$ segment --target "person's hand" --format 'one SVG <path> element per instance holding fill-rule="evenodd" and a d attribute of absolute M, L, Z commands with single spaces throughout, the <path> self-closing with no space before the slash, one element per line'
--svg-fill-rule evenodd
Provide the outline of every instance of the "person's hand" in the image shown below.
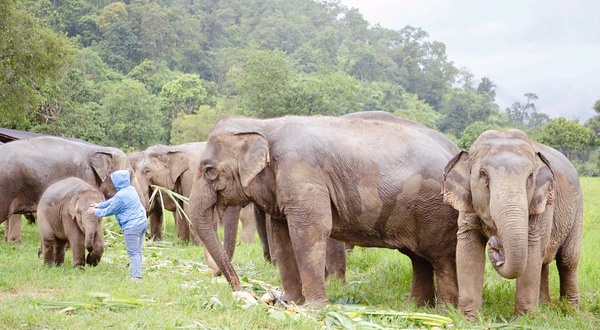
<path fill-rule="evenodd" d="M 97 209 L 96 208 L 90 205 L 91 206 L 87 209 L 88 213 L 93 214 L 95 213 L 93 212 Z"/>
<path fill-rule="evenodd" d="M 99 204 L 100 203 L 92 203 L 91 202 L 90 207 L 97 208 Z"/>

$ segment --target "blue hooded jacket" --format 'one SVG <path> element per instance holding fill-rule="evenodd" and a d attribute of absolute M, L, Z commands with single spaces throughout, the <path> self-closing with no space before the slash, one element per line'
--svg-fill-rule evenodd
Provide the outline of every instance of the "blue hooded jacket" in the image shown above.
<path fill-rule="evenodd" d="M 113 197 L 99 204 L 94 213 L 96 217 L 103 217 L 111 215 L 115 215 L 118 223 L 123 230 L 146 223 L 146 212 L 141 202 L 138 194 L 134 187 L 130 184 L 130 173 L 126 170 L 119 170 L 112 173 L 110 177 L 117 191 Z"/>

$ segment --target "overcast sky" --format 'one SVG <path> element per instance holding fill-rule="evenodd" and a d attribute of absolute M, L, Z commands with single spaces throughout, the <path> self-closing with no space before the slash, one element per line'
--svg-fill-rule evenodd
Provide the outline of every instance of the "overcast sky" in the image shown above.
<path fill-rule="evenodd" d="M 430 40 L 442 41 L 446 45 L 448 57 L 458 67 L 464 67 L 474 75 L 478 84 L 480 77 L 490 77 L 498 87 L 496 101 L 503 110 L 515 101 L 524 101 L 523 94 L 530 92 L 538 94 L 537 108 L 553 117 L 562 116 L 570 119 L 579 118 L 581 122 L 593 115 L 592 105 L 600 98 L 600 0 L 509 0 L 499 1 L 465 0 L 340 0 L 348 8 L 357 8 L 372 25 L 379 24 L 383 27 L 397 30 L 409 25 L 422 28 L 429 33 Z"/>

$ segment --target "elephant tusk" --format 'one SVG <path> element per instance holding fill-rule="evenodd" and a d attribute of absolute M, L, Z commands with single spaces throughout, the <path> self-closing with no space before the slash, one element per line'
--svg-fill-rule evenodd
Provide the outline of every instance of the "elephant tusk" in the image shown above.
<path fill-rule="evenodd" d="M 496 266 L 500 266 L 504 264 L 506 262 L 504 261 L 499 261 L 495 263 Z"/>

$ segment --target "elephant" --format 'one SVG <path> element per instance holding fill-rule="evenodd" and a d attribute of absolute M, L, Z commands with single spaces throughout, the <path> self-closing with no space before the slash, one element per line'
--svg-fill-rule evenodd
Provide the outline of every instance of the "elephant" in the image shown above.
<path fill-rule="evenodd" d="M 457 260 L 459 291 L 459 308 L 468 319 L 474 320 L 478 311 L 482 308 L 482 296 L 486 241 L 489 259 L 497 272 L 504 278 L 516 280 L 515 315 L 526 313 L 535 308 L 540 300 L 549 302 L 549 263 L 556 258 L 560 281 L 560 296 L 567 299 L 570 303 L 577 304 L 579 299 L 577 271 L 582 239 L 582 225 L 583 199 L 577 172 L 567 158 L 554 149 L 532 140 L 522 131 L 514 129 L 505 132 L 487 131 L 481 134 L 468 151 L 461 151 L 450 160 L 444 170 L 443 192 L 444 200 L 459 211 L 457 241 Z"/>
<path fill-rule="evenodd" d="M 271 217 L 262 210 L 251 203 L 241 209 L 240 217 L 244 223 L 243 217 L 249 218 L 253 216 L 256 221 L 256 228 L 263 246 L 263 258 L 276 266 L 275 252 L 274 251 L 276 244 L 275 240 L 272 234 L 272 228 Z M 346 247 L 342 242 L 329 238 L 327 243 L 327 247 L 325 271 L 326 276 L 332 275 L 341 280 L 345 280 L 346 264 Z M 243 241 L 243 233 L 242 238 Z"/>
<path fill-rule="evenodd" d="M 134 167 L 136 176 L 143 187 L 144 191 L 150 194 L 152 184 L 166 188 L 186 197 L 190 195 L 196 169 L 205 146 L 206 142 L 194 142 L 175 146 L 156 145 L 148 148 L 144 151 L 128 155 Z M 162 200 L 165 208 L 173 213 L 177 229 L 177 234 L 179 238 L 185 241 L 191 240 L 194 244 L 201 244 L 199 237 L 190 230 L 189 222 L 178 212 L 178 208 L 174 201 L 165 196 Z M 225 228 L 225 243 L 228 255 L 232 256 L 234 252 L 240 209 L 235 207 L 227 210 L 222 217 Z M 151 236 L 157 240 L 162 239 L 162 207 L 159 196 L 155 198 L 149 209 L 149 216 L 151 228 Z M 254 219 L 244 218 L 242 222 L 243 228 L 243 238 L 254 234 Z M 219 269 L 208 253 L 206 262 L 213 270 L 216 276 L 221 273 Z M 183 203 L 179 206 L 189 215 L 188 205 Z"/>
<path fill-rule="evenodd" d="M 36 212 L 38 201 L 45 190 L 54 182 L 70 177 L 77 177 L 96 188 L 108 199 L 117 193 L 112 183 L 108 178 L 112 171 L 123 169 L 134 173 L 126 156 L 121 150 L 115 148 L 95 146 L 56 137 L 37 137 L 12 142 L 0 146 L 0 170 L 0 186 L 2 190 L 0 197 L 0 224 L 14 214 L 24 214 Z M 137 180 L 133 179 L 132 184 L 143 197 Z M 147 202 L 143 205 L 147 207 Z"/>
<path fill-rule="evenodd" d="M 225 275 L 233 290 L 241 290 L 240 281 L 224 251 L 212 226 L 211 216 L 229 206 L 253 203 L 272 217 L 273 234 L 276 242 L 275 253 L 284 291 L 283 300 L 319 306 L 328 304 L 324 284 L 327 241 L 330 237 L 340 241 L 362 246 L 392 248 L 406 254 L 412 260 L 413 272 L 411 296 L 419 305 L 433 303 L 436 293 L 439 302 L 455 304 L 458 292 L 455 261 L 456 236 L 458 212 L 444 202 L 440 193 L 443 167 L 459 149 L 440 133 L 414 122 L 402 120 L 390 114 L 378 112 L 357 114 L 351 117 L 309 117 L 291 116 L 269 119 L 254 119 L 241 117 L 221 118 L 212 129 L 198 167 L 190 199 L 194 228 Z M 434 285 L 434 272 L 437 282 L 437 294 Z"/>
<path fill-rule="evenodd" d="M 44 264 L 49 265 L 54 264 L 58 266 L 64 262 L 65 246 L 68 242 L 73 254 L 73 267 L 88 265 L 95 266 L 99 263 L 104 251 L 104 241 L 102 227 L 102 218 L 97 218 L 88 211 L 90 204 L 105 201 L 104 195 L 94 187 L 79 178 L 71 177 L 52 184 L 43 194 L 39 202 L 37 210 L 37 224 L 41 236 Z M 85 250 L 89 251 L 86 259 Z"/>

